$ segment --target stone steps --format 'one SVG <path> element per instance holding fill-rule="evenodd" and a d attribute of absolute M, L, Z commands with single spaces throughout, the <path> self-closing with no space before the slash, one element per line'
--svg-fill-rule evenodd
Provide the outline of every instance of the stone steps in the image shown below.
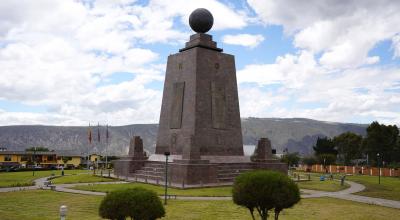
<path fill-rule="evenodd" d="M 217 166 L 217 180 L 220 182 L 234 182 L 234 179 L 239 175 L 242 173 L 253 170 L 254 169 L 251 165 L 247 164 L 222 164 Z"/>
<path fill-rule="evenodd" d="M 137 178 L 145 180 L 162 181 L 164 181 L 165 169 L 165 164 L 161 162 L 148 161 L 141 169 L 140 169 L 135 172 L 134 175 Z"/>

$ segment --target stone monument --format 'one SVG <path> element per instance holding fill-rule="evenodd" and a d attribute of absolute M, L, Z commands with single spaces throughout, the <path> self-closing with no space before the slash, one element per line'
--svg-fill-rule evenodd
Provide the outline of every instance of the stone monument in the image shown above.
<path fill-rule="evenodd" d="M 252 156 L 251 155 L 251 160 L 254 162 L 263 162 L 267 160 L 272 158 L 272 152 L 271 143 L 269 139 L 267 138 L 260 138 Z"/>
<path fill-rule="evenodd" d="M 222 53 L 222 49 L 212 40 L 212 36 L 206 33 L 213 26 L 213 16 L 208 10 L 200 8 L 190 14 L 189 23 L 192 29 L 196 32 L 179 52 L 168 57 L 161 109 L 158 134 L 155 153 L 148 158 L 137 158 L 134 154 L 115 162 L 115 173 L 123 175 L 126 171 L 122 166 L 129 167 L 128 176 L 134 176 L 138 179 L 165 181 L 163 174 L 164 170 L 165 152 L 170 153 L 172 161 L 169 165 L 168 181 L 173 185 L 177 186 L 205 184 L 213 185 L 223 183 L 232 183 L 235 177 L 242 172 L 254 169 L 273 169 L 287 171 L 287 166 L 271 158 L 271 146 L 266 143 L 267 139 L 261 139 L 253 157 L 244 156 L 236 75 L 234 55 Z"/>

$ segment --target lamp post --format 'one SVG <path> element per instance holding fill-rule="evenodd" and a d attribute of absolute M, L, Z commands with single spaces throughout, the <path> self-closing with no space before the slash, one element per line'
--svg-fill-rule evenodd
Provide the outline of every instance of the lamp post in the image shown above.
<path fill-rule="evenodd" d="M 170 151 L 169 153 L 168 151 L 163 154 L 166 156 L 165 171 L 165 190 L 164 201 L 164 205 L 167 205 L 167 196 L 168 180 L 168 156 L 170 155 Z"/>
<path fill-rule="evenodd" d="M 36 162 L 36 147 L 34 147 L 33 158 L 33 176 L 35 176 L 35 172 Z"/>
<path fill-rule="evenodd" d="M 65 220 L 67 215 L 67 207 L 66 205 L 62 205 L 61 207 L 60 205 L 60 211 L 59 209 L 60 213 L 60 220 Z"/>
<path fill-rule="evenodd" d="M 378 183 L 380 184 L 381 169 L 380 166 L 380 155 L 381 154 L 377 153 L 377 157 L 378 169 Z"/>

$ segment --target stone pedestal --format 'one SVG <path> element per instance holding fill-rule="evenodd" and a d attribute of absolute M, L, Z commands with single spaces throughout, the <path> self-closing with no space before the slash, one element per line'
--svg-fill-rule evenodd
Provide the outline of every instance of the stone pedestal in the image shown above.
<path fill-rule="evenodd" d="M 208 160 L 175 160 L 170 164 L 171 170 L 171 174 L 170 179 L 173 183 L 187 185 L 197 185 L 213 183 L 217 183 L 217 172 L 216 168 L 214 164 L 210 164 Z"/>
<path fill-rule="evenodd" d="M 257 162 L 262 162 L 273 159 L 272 158 L 272 149 L 270 140 L 267 138 L 260 138 L 258 141 L 257 145 L 251 158 L 252 161 Z"/>
<path fill-rule="evenodd" d="M 142 168 L 145 164 L 148 158 L 145 153 L 143 149 L 143 142 L 140 136 L 134 136 L 130 141 L 129 152 L 127 157 L 123 157 L 116 161 L 114 161 L 114 172 L 118 175 L 125 176 L 129 176 Z"/>

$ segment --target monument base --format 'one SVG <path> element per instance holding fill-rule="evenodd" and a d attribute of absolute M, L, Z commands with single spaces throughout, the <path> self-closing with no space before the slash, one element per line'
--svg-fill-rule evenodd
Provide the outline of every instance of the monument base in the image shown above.
<path fill-rule="evenodd" d="M 240 174 L 248 171 L 261 169 L 266 170 L 273 170 L 287 173 L 288 168 L 286 164 L 273 159 L 251 162 L 250 157 L 244 156 L 202 156 L 200 160 L 182 160 L 180 155 L 171 155 L 171 160 L 168 164 L 168 186 L 176 188 L 188 188 L 205 187 L 225 185 L 232 185 L 236 177 Z M 121 178 L 133 181 L 149 183 L 161 185 L 165 184 L 165 155 L 151 155 L 148 160 L 134 160 L 133 158 L 125 157 L 114 162 L 115 171 L 115 175 Z"/>

